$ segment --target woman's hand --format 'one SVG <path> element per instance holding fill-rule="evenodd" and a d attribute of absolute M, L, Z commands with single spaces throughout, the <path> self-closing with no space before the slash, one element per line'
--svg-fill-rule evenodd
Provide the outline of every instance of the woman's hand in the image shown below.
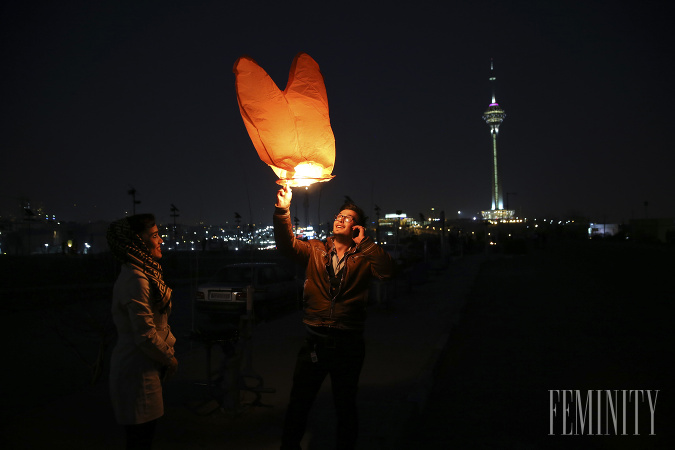
<path fill-rule="evenodd" d="M 289 209 L 290 207 L 292 196 L 292 191 L 290 186 L 286 185 L 280 189 L 277 193 L 277 202 L 275 206 L 284 209 Z"/>
<path fill-rule="evenodd" d="M 177 370 L 178 366 L 178 362 L 174 355 L 171 360 L 169 367 L 168 365 L 168 371 L 170 375 L 174 374 Z"/>
<path fill-rule="evenodd" d="M 176 373 L 178 368 L 178 363 L 177 359 L 173 356 L 168 366 L 165 366 L 163 372 L 162 377 L 162 381 L 166 381 Z"/>

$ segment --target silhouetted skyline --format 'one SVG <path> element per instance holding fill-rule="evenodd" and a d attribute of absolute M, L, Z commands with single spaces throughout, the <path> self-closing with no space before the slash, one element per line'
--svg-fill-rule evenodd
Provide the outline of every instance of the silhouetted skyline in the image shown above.
<path fill-rule="evenodd" d="M 69 5 L 51 2 L 12 3 L 2 6 L 2 53 L 4 65 L 0 215 L 18 214 L 21 198 L 65 221 L 112 220 L 132 211 L 131 188 L 137 190 L 137 211 L 154 212 L 162 223 L 172 223 L 171 204 L 179 208 L 180 222 L 230 223 L 238 212 L 245 222 L 270 222 L 277 188 L 274 172 L 259 160 L 246 131 L 237 106 L 232 66 L 239 55 L 251 55 L 283 90 L 294 55 L 303 50 L 318 62 L 325 79 L 336 146 L 335 179 L 309 190 L 309 217 L 330 216 L 347 194 L 373 216 L 375 204 L 385 213 L 401 210 L 412 216 L 444 210 L 448 218 L 460 211 L 467 217 L 490 207 L 491 144 L 489 131 L 481 117 L 491 100 L 490 57 L 495 61 L 498 101 L 508 114 L 499 135 L 500 170 L 509 205 L 522 217 L 582 215 L 594 220 L 620 221 L 634 218 L 675 216 L 671 173 L 675 158 L 670 141 L 668 117 L 662 112 L 674 99 L 667 76 L 673 71 L 672 32 L 664 4 L 594 1 L 576 4 L 527 1 L 448 5 L 416 3 L 406 7 L 286 5 L 236 4 L 198 0 L 185 5 L 110 2 Z M 304 221 L 304 190 L 295 190 L 294 208 Z"/>

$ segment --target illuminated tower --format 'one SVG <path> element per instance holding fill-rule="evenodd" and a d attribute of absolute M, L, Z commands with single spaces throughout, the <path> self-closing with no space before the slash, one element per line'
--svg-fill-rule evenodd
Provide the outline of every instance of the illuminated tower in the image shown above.
<path fill-rule="evenodd" d="M 515 211 L 504 210 L 503 201 L 503 194 L 501 188 L 501 180 L 498 168 L 497 139 L 500 124 L 501 124 L 506 116 L 505 112 L 496 101 L 495 90 L 495 84 L 496 78 L 494 74 L 494 69 L 493 62 L 491 59 L 490 78 L 489 78 L 492 89 L 492 101 L 487 110 L 482 117 L 489 126 L 492 139 L 493 157 L 492 186 L 492 207 L 490 211 L 482 211 L 482 214 L 485 219 L 504 219 L 513 217 Z"/>

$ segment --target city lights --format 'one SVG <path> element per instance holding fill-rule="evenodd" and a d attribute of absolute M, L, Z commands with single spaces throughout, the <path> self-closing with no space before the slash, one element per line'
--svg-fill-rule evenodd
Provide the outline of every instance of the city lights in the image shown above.
<path fill-rule="evenodd" d="M 367 225 L 368 233 L 382 245 L 394 246 L 407 245 L 411 239 L 435 239 L 440 236 L 455 237 L 461 236 L 474 242 L 483 242 L 488 247 L 502 244 L 504 240 L 520 239 L 532 235 L 540 235 L 554 229 L 570 228 L 566 234 L 580 230 L 582 235 L 591 239 L 615 236 L 624 231 L 619 225 L 581 221 L 569 218 L 504 218 L 480 220 L 480 217 L 445 219 L 443 212 L 430 208 L 438 217 L 413 216 L 402 211 L 387 213 Z M 105 235 L 108 223 L 100 222 L 87 225 L 56 222 L 41 214 L 31 221 L 17 221 L 0 232 L 0 254 L 96 254 L 108 251 Z M 209 225 L 203 223 L 192 225 L 167 223 L 159 224 L 160 234 L 164 242 L 163 249 L 167 252 L 229 251 L 238 252 L 272 250 L 276 248 L 273 225 L 245 223 L 238 220 L 231 223 Z M 310 224 L 294 228 L 296 237 L 303 240 L 314 239 L 324 240 L 333 232 L 328 221 L 320 225 Z M 20 241 L 24 243 L 23 248 L 13 247 L 7 243 Z M 24 235 L 23 239 L 8 240 L 7 235 Z M 454 243 L 447 247 L 452 251 Z"/>

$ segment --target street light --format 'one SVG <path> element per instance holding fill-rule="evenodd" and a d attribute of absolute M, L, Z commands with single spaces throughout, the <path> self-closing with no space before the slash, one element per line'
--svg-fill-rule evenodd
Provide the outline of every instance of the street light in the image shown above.
<path fill-rule="evenodd" d="M 136 198 L 137 190 L 133 187 L 132 186 L 130 190 L 128 190 L 128 195 L 132 195 L 132 214 L 134 215 L 136 214 L 135 209 L 136 205 L 141 203 L 140 199 L 137 202 Z"/>
<path fill-rule="evenodd" d="M 179 217 L 179 214 L 176 213 L 180 210 L 173 204 L 171 204 L 171 209 L 170 207 L 171 213 L 171 217 L 173 217 L 173 238 L 176 251 L 178 247 L 178 243 L 176 239 L 176 217 Z"/>

